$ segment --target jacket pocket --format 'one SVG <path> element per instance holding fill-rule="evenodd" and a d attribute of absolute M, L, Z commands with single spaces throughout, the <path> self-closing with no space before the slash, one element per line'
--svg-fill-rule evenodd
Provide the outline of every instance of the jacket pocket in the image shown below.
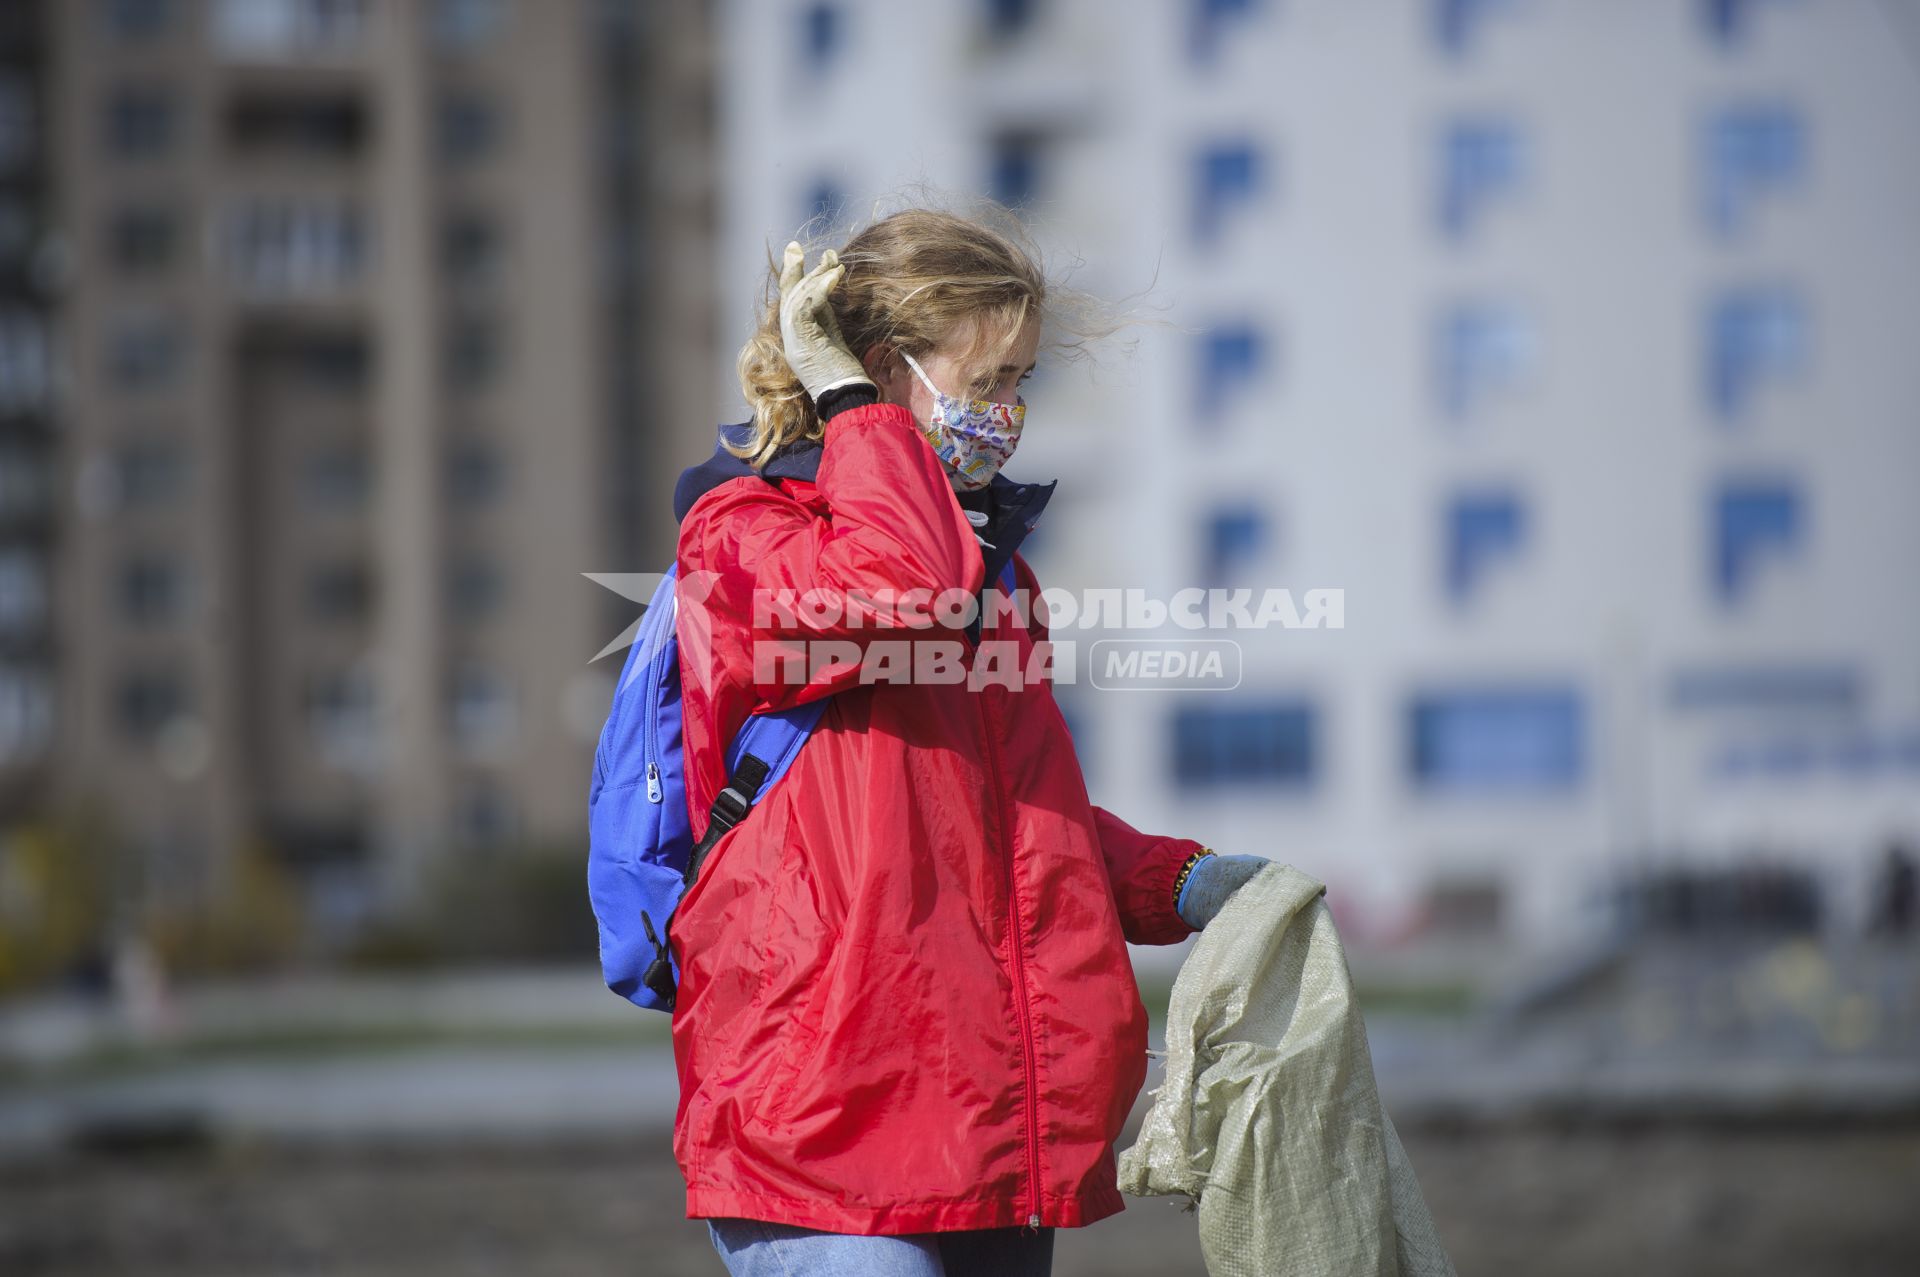
<path fill-rule="evenodd" d="M 829 934 L 823 943 L 825 949 L 803 998 L 789 1017 L 781 1045 L 767 1076 L 763 1089 L 745 1125 L 747 1129 L 765 1132 L 783 1127 L 791 1097 L 806 1070 L 819 1067 L 818 1051 L 827 1034 L 821 1020 L 822 1010 L 833 987 L 838 963 L 833 959 L 838 947 L 838 934 Z"/>

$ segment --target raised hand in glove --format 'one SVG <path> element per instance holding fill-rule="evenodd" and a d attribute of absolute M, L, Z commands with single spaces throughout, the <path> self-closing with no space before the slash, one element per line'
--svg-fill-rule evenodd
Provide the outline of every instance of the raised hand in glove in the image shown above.
<path fill-rule="evenodd" d="M 780 279 L 780 326 L 785 357 L 816 405 L 829 390 L 858 384 L 873 387 L 871 380 L 844 340 L 828 297 L 844 276 L 845 270 L 834 249 L 827 250 L 812 271 L 804 271 L 804 250 L 797 241 L 787 244 Z"/>
<path fill-rule="evenodd" d="M 1176 903 L 1176 911 L 1186 924 L 1196 930 L 1203 929 L 1221 909 L 1233 892 L 1271 862 L 1264 857 L 1248 855 L 1221 855 L 1210 853 L 1200 857 L 1188 873 Z"/>

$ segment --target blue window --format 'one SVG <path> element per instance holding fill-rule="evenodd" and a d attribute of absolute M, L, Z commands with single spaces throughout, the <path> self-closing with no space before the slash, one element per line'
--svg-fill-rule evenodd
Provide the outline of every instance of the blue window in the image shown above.
<path fill-rule="evenodd" d="M 807 223 L 820 222 L 826 229 L 838 224 L 844 212 L 847 194 L 831 179 L 821 178 L 803 196 L 803 212 L 802 221 Z"/>
<path fill-rule="evenodd" d="M 1746 593 L 1764 560 L 1795 553 L 1805 536 L 1805 518 L 1797 489 L 1787 480 L 1737 480 L 1724 483 L 1715 497 L 1712 572 L 1714 590 L 1723 603 L 1734 603 Z"/>
<path fill-rule="evenodd" d="M 1727 109 L 1709 120 L 1705 130 L 1702 174 L 1704 213 L 1711 227 L 1725 237 L 1737 234 L 1749 222 L 1753 207 L 1766 196 L 1790 189 L 1802 181 L 1806 168 L 1806 129 L 1797 109 L 1783 104 L 1757 104 Z"/>
<path fill-rule="evenodd" d="M 167 151 L 175 142 L 179 124 L 176 100 L 166 90 L 155 87 L 122 87 L 113 93 L 106 103 L 107 136 L 110 147 L 122 157 L 151 157 Z"/>
<path fill-rule="evenodd" d="M 1037 195 L 1041 177 L 1042 155 L 1042 141 L 1038 135 L 1029 131 L 1013 131 L 1000 134 L 993 139 L 987 187 L 992 198 L 1005 205 L 1016 208 L 1028 205 Z"/>
<path fill-rule="evenodd" d="M 1268 518 L 1262 510 L 1251 506 L 1237 506 L 1215 510 L 1208 519 L 1202 573 L 1204 584 L 1209 587 L 1232 585 L 1250 562 L 1258 557 L 1267 547 L 1269 531 Z M 1243 579 L 1237 584 L 1248 584 Z"/>
<path fill-rule="evenodd" d="M 989 32 L 996 38 L 1005 39 L 1017 36 L 1031 25 L 1039 5 L 1039 0 L 983 0 L 984 15 Z"/>
<path fill-rule="evenodd" d="M 1740 666 L 1685 670 L 1673 676 L 1668 692 L 1673 708 L 1684 711 L 1752 711 L 1851 716 L 1862 706 L 1862 680 L 1857 670 L 1842 666 Z"/>
<path fill-rule="evenodd" d="M 1217 421 L 1234 397 L 1257 381 L 1263 372 L 1268 358 L 1265 335 L 1251 324 L 1233 324 L 1217 327 L 1201 336 L 1198 343 L 1197 379 L 1194 400 L 1201 421 Z"/>
<path fill-rule="evenodd" d="M 100 9 L 104 24 L 115 38 L 130 41 L 142 41 L 151 39 L 164 33 L 173 16 L 171 0 L 101 0 Z"/>
<path fill-rule="evenodd" d="M 842 43 L 844 31 L 843 16 L 838 4 L 816 3 L 806 6 L 800 13 L 800 37 L 802 60 L 809 69 L 815 72 L 822 71 L 833 61 Z"/>
<path fill-rule="evenodd" d="M 1576 690 L 1560 687 L 1512 687 L 1416 694 L 1409 707 L 1409 776 L 1421 790 L 1520 793 L 1569 789 L 1579 782 L 1584 766 L 1584 713 L 1582 697 Z"/>
<path fill-rule="evenodd" d="M 1525 175 L 1525 153 L 1518 128 L 1510 122 L 1492 119 L 1473 119 L 1453 122 L 1442 135 L 1443 160 L 1437 213 L 1441 229 L 1448 237 L 1461 241 L 1469 235 L 1487 207 L 1499 199 L 1516 193 Z"/>
<path fill-rule="evenodd" d="M 1756 12 L 1764 4 L 1775 0 L 1699 0 L 1699 11 L 1703 27 L 1711 39 L 1724 48 L 1734 48 L 1744 42 Z"/>
<path fill-rule="evenodd" d="M 1724 420 L 1737 420 L 1751 403 L 1761 382 L 1789 383 L 1805 371 L 1809 343 L 1806 318 L 1798 295 L 1786 288 L 1756 287 L 1732 291 L 1713 302 L 1708 317 L 1706 383 L 1713 410 Z"/>
<path fill-rule="evenodd" d="M 1451 419 L 1464 420 L 1483 407 L 1488 398 L 1520 384 L 1533 366 L 1538 342 L 1531 322 L 1517 308 L 1498 302 L 1468 302 L 1452 305 L 1440 318 L 1436 346 L 1436 381 L 1441 410 Z"/>
<path fill-rule="evenodd" d="M 1190 10 L 1189 37 L 1189 55 L 1196 64 L 1208 64 L 1217 56 L 1230 21 L 1245 20 L 1263 0 L 1189 0 Z"/>
<path fill-rule="evenodd" d="M 1316 718 L 1312 705 L 1291 700 L 1264 704 L 1225 704 L 1212 701 L 1188 703 L 1173 710 L 1171 725 L 1172 767 L 1176 784 L 1184 786 L 1208 786 L 1230 784 L 1272 784 L 1302 787 L 1314 781 Z"/>
<path fill-rule="evenodd" d="M 1434 39 L 1441 51 L 1453 57 L 1465 56 L 1476 42 L 1487 19 L 1504 10 L 1510 11 L 1517 7 L 1517 0 L 1430 0 Z"/>
<path fill-rule="evenodd" d="M 1448 507 L 1445 540 L 1445 584 L 1449 599 L 1457 605 L 1469 600 L 1489 572 L 1503 560 L 1510 560 L 1518 556 L 1527 535 L 1526 513 L 1518 497 L 1510 492 L 1487 492 L 1456 496 Z"/>
<path fill-rule="evenodd" d="M 1238 140 L 1213 144 L 1202 149 L 1196 158 L 1192 231 L 1195 242 L 1202 245 L 1212 244 L 1220 238 L 1228 215 L 1233 207 L 1250 205 L 1263 191 L 1265 179 L 1262 157 L 1250 141 Z"/>

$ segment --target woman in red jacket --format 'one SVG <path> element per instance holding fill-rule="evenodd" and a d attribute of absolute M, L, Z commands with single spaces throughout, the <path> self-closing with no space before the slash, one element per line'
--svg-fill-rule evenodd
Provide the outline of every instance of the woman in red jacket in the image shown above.
<path fill-rule="evenodd" d="M 723 434 L 723 453 L 681 479 L 679 643 L 704 658 L 682 673 L 688 801 L 696 835 L 725 781 L 724 749 L 750 713 L 832 698 L 790 771 L 715 843 L 673 917 L 672 940 L 682 975 L 672 1029 L 681 1090 L 673 1141 L 689 1201 L 733 1273 L 1020 1274 L 1049 1271 L 1053 1228 L 1085 1225 L 1121 1210 L 1113 1144 L 1145 1076 L 1146 1021 L 1125 943 L 1168 944 L 1188 936 L 1260 859 L 1211 856 L 1195 841 L 1145 835 L 1089 802 L 1073 745 L 1044 675 L 1047 631 L 1033 571 L 1015 552 L 1054 489 L 999 474 L 1025 422 L 1017 387 L 1034 368 L 1049 300 L 1045 278 L 1010 236 L 951 214 L 913 209 L 874 223 L 806 272 L 800 245 L 789 245 L 764 320 L 738 361 L 754 421 Z M 1030 608 L 1024 617 L 982 607 L 1009 561 Z"/>

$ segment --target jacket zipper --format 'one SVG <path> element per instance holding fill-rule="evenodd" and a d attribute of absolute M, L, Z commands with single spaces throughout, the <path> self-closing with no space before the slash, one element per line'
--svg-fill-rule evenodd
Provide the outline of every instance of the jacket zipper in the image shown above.
<path fill-rule="evenodd" d="M 1030 1206 L 1027 1227 L 1036 1230 L 1041 1226 L 1039 1156 L 1037 1134 L 1037 1072 L 1024 967 L 1024 933 L 1014 869 L 1013 838 L 994 727 L 982 690 L 973 694 L 981 696 L 980 706 L 987 742 L 989 762 L 1003 834 L 1010 915 L 1009 945 L 1026 1080 L 1027 1142 Z M 969 658 L 969 673 L 978 655 L 977 646 Z"/>

